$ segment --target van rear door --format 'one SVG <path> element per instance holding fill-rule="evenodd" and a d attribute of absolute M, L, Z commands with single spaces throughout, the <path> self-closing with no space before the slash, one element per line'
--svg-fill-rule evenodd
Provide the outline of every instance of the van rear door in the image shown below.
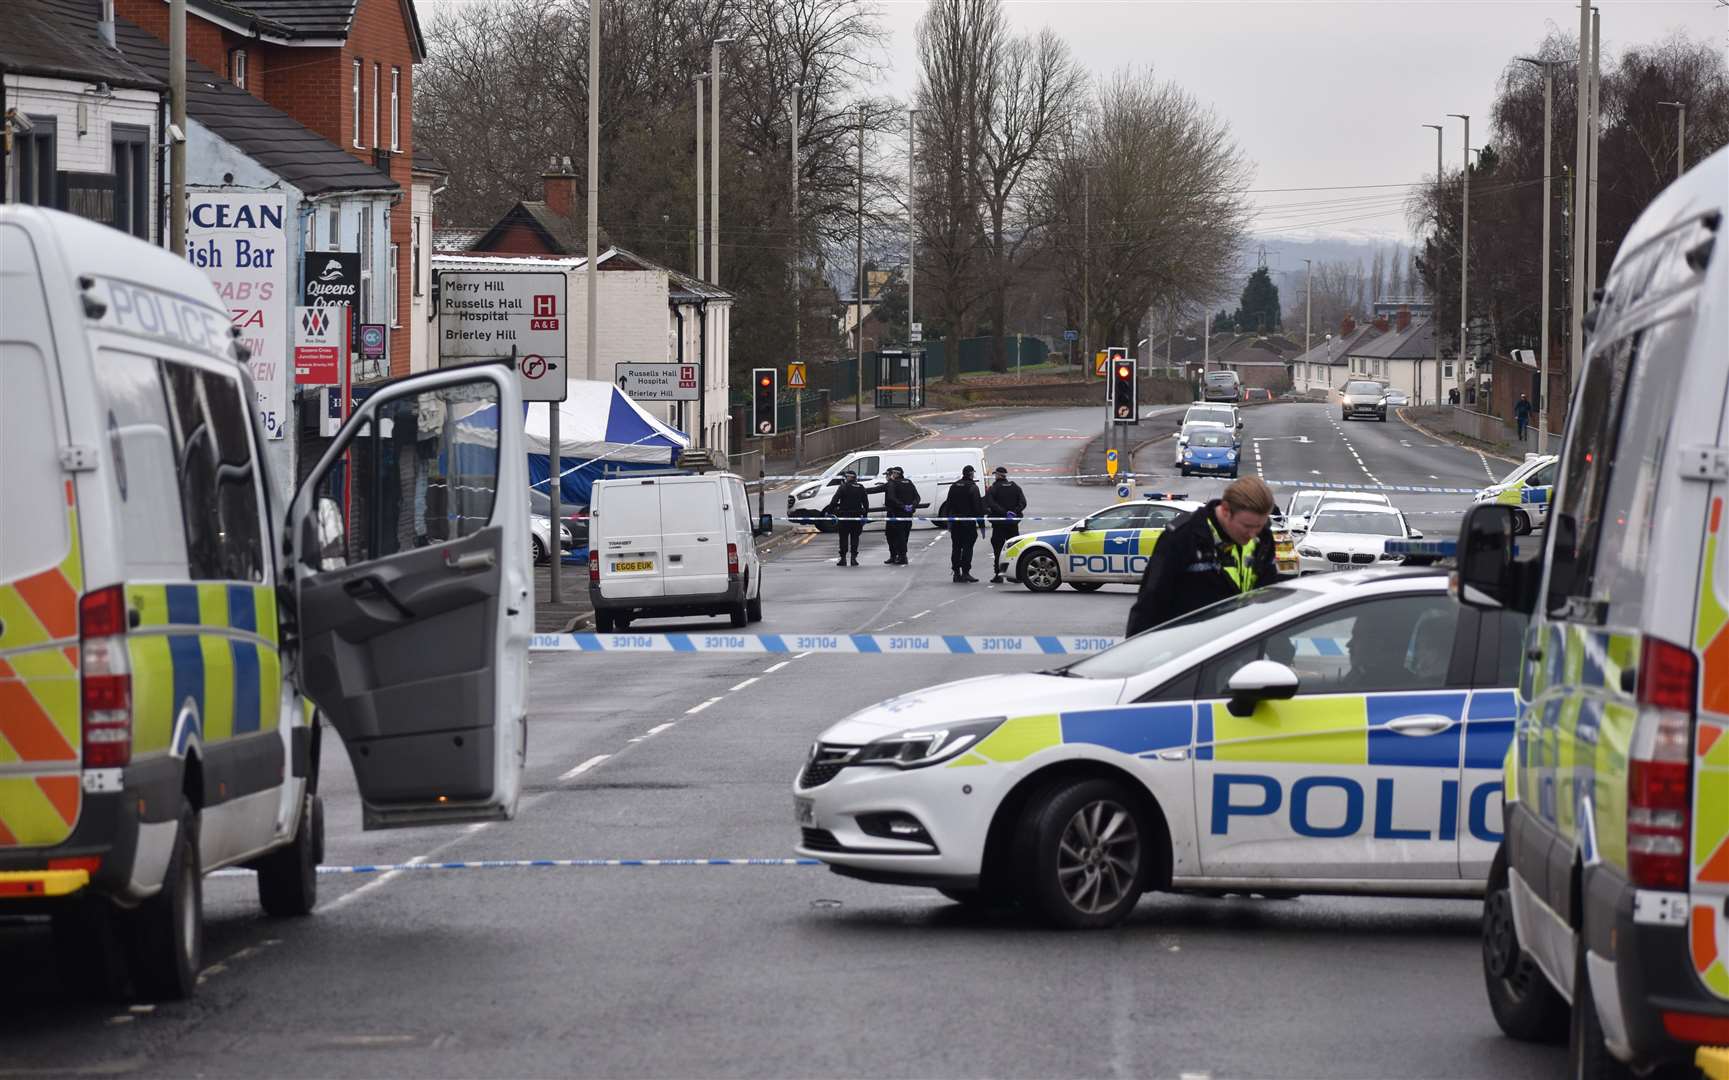
<path fill-rule="evenodd" d="M 594 489 L 592 528 L 601 539 L 597 551 L 602 596 L 610 599 L 656 597 L 664 595 L 663 575 L 666 558 L 662 532 L 659 479 L 605 481 Z"/>
<path fill-rule="evenodd" d="M 728 529 L 723 518 L 721 485 L 714 476 L 668 477 L 659 483 L 660 508 L 666 564 L 663 575 L 666 596 L 712 595 L 724 592 L 728 581 Z"/>
<path fill-rule="evenodd" d="M 80 749 L 82 743 L 78 657 L 79 599 L 83 585 L 74 484 L 59 462 L 59 448 L 70 443 L 48 303 L 35 250 L 22 225 L 0 223 L 0 295 L 5 296 L 5 314 L 0 319 L 0 507 L 0 847 L 47 847 L 64 841 L 77 822 L 81 806 Z"/>

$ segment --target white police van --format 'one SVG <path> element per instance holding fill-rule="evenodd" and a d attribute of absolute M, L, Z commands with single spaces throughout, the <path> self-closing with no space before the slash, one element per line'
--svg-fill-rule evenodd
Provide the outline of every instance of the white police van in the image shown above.
<path fill-rule="evenodd" d="M 1447 578 L 1432 571 L 1391 569 L 1295 580 L 1226 600 L 1055 671 L 964 680 L 906 694 L 853 714 L 822 733 L 793 786 L 801 854 L 823 860 L 838 873 L 871 881 L 929 886 L 960 902 L 1019 900 L 1058 926 L 1093 927 L 1118 923 L 1148 890 L 1297 892 L 1449 897 L 1480 897 L 1501 833 L 1501 764 L 1511 735 L 1524 617 L 1463 607 L 1447 594 Z"/>

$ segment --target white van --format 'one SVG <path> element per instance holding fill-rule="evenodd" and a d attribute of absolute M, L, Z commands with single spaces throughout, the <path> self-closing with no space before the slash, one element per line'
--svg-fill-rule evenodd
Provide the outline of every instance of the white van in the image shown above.
<path fill-rule="evenodd" d="M 753 521 L 743 479 L 729 472 L 691 475 L 651 475 L 595 481 L 590 504 L 589 590 L 599 632 L 627 629 L 633 619 L 699 615 L 728 615 L 734 628 L 762 619 L 762 566 L 754 538 L 766 531 Z"/>
<path fill-rule="evenodd" d="M 202 965 L 202 876 L 229 865 L 255 869 L 260 903 L 271 916 L 305 915 L 314 907 L 324 825 L 318 786 L 322 716 L 348 747 L 367 829 L 509 818 L 514 812 L 525 745 L 527 649 L 533 623 L 525 451 L 519 399 L 513 372 L 500 364 L 449 369 L 387 382 L 355 412 L 284 512 L 270 480 L 254 390 L 225 305 L 208 278 L 184 259 L 82 217 L 7 205 L 0 219 L 0 711 L 0 916 L 49 915 L 62 974 L 72 985 L 106 997 L 123 992 L 120 955 L 136 992 L 152 999 L 190 996 Z"/>
<path fill-rule="evenodd" d="M 872 488 L 884 482 L 889 467 L 901 467 L 906 478 L 919 488 L 921 515 L 929 515 L 932 508 L 941 504 L 948 485 L 959 479 L 964 466 L 974 466 L 981 489 L 989 482 L 982 448 L 930 448 L 906 447 L 856 451 L 840 458 L 812 481 L 798 487 L 787 498 L 787 515 L 790 520 L 814 525 L 821 531 L 829 531 L 834 527 L 825 518 L 824 510 L 847 469 L 855 470 L 861 484 Z M 884 495 L 879 491 L 869 495 L 872 519 L 866 529 L 881 529 L 884 509 Z"/>
<path fill-rule="evenodd" d="M 1473 505 L 1461 527 L 1457 576 L 1462 601 L 1491 613 L 1529 613 L 1511 753 L 1505 764 L 1505 835 L 1488 878 L 1482 948 L 1489 1004 L 1500 1027 L 1513 1038 L 1570 1042 L 1572 1077 L 1691 1075 L 1699 1046 L 1729 1044 L 1729 738 L 1729 539 L 1724 510 L 1729 494 L 1729 246 L 1729 148 L 1718 151 L 1659 195 L 1628 230 L 1587 321 L 1586 353 L 1567 416 L 1547 530 L 1539 545 L 1520 539 L 1519 508 L 1498 501 Z"/>

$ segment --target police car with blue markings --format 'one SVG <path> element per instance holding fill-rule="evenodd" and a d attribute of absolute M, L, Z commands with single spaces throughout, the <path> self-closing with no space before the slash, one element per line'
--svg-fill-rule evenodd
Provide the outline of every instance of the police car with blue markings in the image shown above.
<path fill-rule="evenodd" d="M 1023 534 L 1004 547 L 1004 577 L 1035 592 L 1052 592 L 1065 583 L 1080 591 L 1095 591 L 1106 584 L 1138 584 L 1160 533 L 1182 517 L 1204 505 L 1179 494 L 1148 494 L 1141 500 L 1113 504 L 1062 528 Z"/>
<path fill-rule="evenodd" d="M 1511 735 L 1524 616 L 1464 608 L 1447 594 L 1447 577 L 1430 570 L 1391 569 L 1291 580 L 1210 606 L 1078 662 L 1040 672 L 962 680 L 903 695 L 861 711 L 823 731 L 793 785 L 801 855 L 818 858 L 843 875 L 877 882 L 929 886 L 960 903 L 1019 902 L 1059 927 L 1101 927 L 1122 921 L 1147 890 L 1365 894 L 1444 897 L 1480 897 L 1501 833 L 1501 767 Z"/>

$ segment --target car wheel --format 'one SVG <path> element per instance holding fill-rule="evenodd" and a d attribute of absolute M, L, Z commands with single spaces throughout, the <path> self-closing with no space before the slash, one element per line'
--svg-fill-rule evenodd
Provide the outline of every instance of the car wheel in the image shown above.
<path fill-rule="evenodd" d="M 152 1000 L 184 1000 L 193 994 L 202 959 L 202 877 L 198 840 L 198 817 L 183 796 L 172 851 L 161 890 L 129 914 L 128 940 L 133 981 L 143 997 Z"/>
<path fill-rule="evenodd" d="M 266 913 L 275 917 L 298 917 L 310 914 L 316 904 L 318 854 L 323 847 L 324 816 L 321 798 L 309 792 L 303 795 L 301 817 L 293 843 L 267 856 L 256 865 L 259 902 Z"/>
<path fill-rule="evenodd" d="M 1582 933 L 1575 948 L 1574 989 L 1569 1030 L 1569 1062 L 1568 1075 L 1579 1080 L 1630 1080 L 1632 1072 L 1608 1052 L 1590 983 L 1584 942 Z"/>
<path fill-rule="evenodd" d="M 616 631 L 623 632 L 629 629 L 633 617 L 625 614 L 614 614 L 613 621 Z"/>
<path fill-rule="evenodd" d="M 1512 514 L 1515 535 L 1529 535 L 1532 531 L 1532 523 L 1529 515 L 1523 509 L 1513 509 Z"/>
<path fill-rule="evenodd" d="M 1029 803 L 1019 828 L 1017 866 L 1023 879 L 1020 892 L 1030 906 L 1052 925 L 1070 929 L 1104 928 L 1118 924 L 1133 910 L 1142 892 L 1150 857 L 1147 847 L 1150 835 L 1128 791 L 1114 780 L 1092 779 L 1056 785 Z"/>
<path fill-rule="evenodd" d="M 763 613 L 761 591 L 762 587 L 759 583 L 757 595 L 753 598 L 749 599 L 746 604 L 748 621 L 752 623 L 760 622 L 763 618 Z"/>
<path fill-rule="evenodd" d="M 1180 469 L 1180 475 L 1185 478 L 1191 475 L 1190 469 L 1186 466 L 1182 466 Z"/>
<path fill-rule="evenodd" d="M 616 623 L 615 618 L 611 612 L 596 610 L 595 615 L 595 631 L 601 633 L 613 633 Z"/>
<path fill-rule="evenodd" d="M 1081 581 L 1070 581 L 1069 586 L 1077 591 L 1088 593 L 1094 592 L 1102 588 L 1103 583 L 1099 582 Z"/>
<path fill-rule="evenodd" d="M 1063 582 L 1060 567 L 1054 554 L 1045 550 L 1035 550 L 1023 556 L 1020 561 L 1017 576 L 1031 592 L 1052 592 Z"/>
<path fill-rule="evenodd" d="M 1239 472 L 1237 469 L 1233 469 L 1229 474 L 1229 478 L 1233 480 L 1237 479 L 1239 476 Z"/>
<path fill-rule="evenodd" d="M 548 561 L 545 547 L 537 537 L 531 535 L 531 549 L 533 564 L 538 565 L 545 563 Z"/>
<path fill-rule="evenodd" d="M 1511 1038 L 1535 1042 L 1557 1042 L 1566 1035 L 1568 1022 L 1566 1001 L 1554 990 L 1535 962 L 1519 945 L 1514 920 L 1512 898 L 1507 876 L 1504 849 L 1498 852 L 1490 873 L 1482 929 L 1482 955 L 1486 987 L 1491 1011 L 1502 1031 Z"/>

